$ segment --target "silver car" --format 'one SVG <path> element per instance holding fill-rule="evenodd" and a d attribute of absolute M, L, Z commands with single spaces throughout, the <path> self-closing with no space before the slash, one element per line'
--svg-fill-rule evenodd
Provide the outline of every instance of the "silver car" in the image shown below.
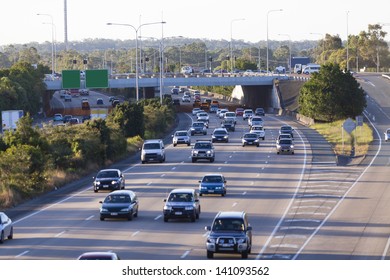
<path fill-rule="evenodd" d="M 189 131 L 183 130 L 179 130 L 181 131 L 176 131 L 172 136 L 173 140 L 172 138 L 173 143 L 172 143 L 174 147 L 178 144 L 187 144 L 187 146 L 190 146 L 191 144 L 191 138 L 188 132 Z"/>
<path fill-rule="evenodd" d="M 385 140 L 386 142 L 390 140 L 390 128 L 388 128 L 384 133 Z"/>
<path fill-rule="evenodd" d="M 4 242 L 5 238 L 12 239 L 13 239 L 13 223 L 11 219 L 3 212 L 0 212 L 0 244 L 2 244 Z"/>

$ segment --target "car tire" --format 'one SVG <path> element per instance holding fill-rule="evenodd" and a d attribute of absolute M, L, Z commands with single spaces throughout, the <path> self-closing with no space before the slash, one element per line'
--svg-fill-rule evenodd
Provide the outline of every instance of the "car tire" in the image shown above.
<path fill-rule="evenodd" d="M 168 217 L 164 217 L 164 222 L 168 222 L 169 218 L 168 220 Z"/>
<path fill-rule="evenodd" d="M 104 217 L 100 217 L 100 221 L 104 221 Z"/>
<path fill-rule="evenodd" d="M 4 241 L 4 232 L 2 231 L 0 235 L 0 243 L 1 245 Z"/>
<path fill-rule="evenodd" d="M 242 259 L 247 259 L 248 257 L 248 251 L 243 252 L 241 253 Z"/>
<path fill-rule="evenodd" d="M 191 222 L 195 222 L 196 220 L 196 214 L 194 213 L 191 217 Z"/>
<path fill-rule="evenodd" d="M 97 193 L 99 191 L 96 189 L 94 189 L 94 192 Z"/>
<path fill-rule="evenodd" d="M 145 161 L 141 161 L 142 164 L 145 164 Z"/>
<path fill-rule="evenodd" d="M 191 144 L 192 143 L 187 143 L 187 146 L 190 146 Z"/>
<path fill-rule="evenodd" d="M 175 148 L 177 144 L 173 144 L 173 145 Z"/>
<path fill-rule="evenodd" d="M 133 212 L 130 212 L 127 219 L 129 220 L 127 221 L 131 221 L 133 218 Z"/>
<path fill-rule="evenodd" d="M 138 210 L 134 213 L 134 217 L 138 217 Z"/>
<path fill-rule="evenodd" d="M 259 144 L 257 144 L 256 147 L 259 147 Z"/>
<path fill-rule="evenodd" d="M 11 229 L 10 233 L 7 238 L 10 240 L 13 239 L 13 227 L 11 227 Z"/>
<path fill-rule="evenodd" d="M 192 163 L 195 163 L 196 161 L 196 159 L 192 158 Z"/>
<path fill-rule="evenodd" d="M 214 253 L 210 251 L 207 251 L 207 257 L 208 259 L 212 259 L 214 255 Z"/>
<path fill-rule="evenodd" d="M 210 161 L 212 164 L 214 162 L 214 158 L 211 158 Z"/>

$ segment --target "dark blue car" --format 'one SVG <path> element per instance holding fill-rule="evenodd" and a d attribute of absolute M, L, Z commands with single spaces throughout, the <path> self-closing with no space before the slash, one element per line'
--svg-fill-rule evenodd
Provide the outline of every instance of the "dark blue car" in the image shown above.
<path fill-rule="evenodd" d="M 201 196 L 204 194 L 220 194 L 221 196 L 225 196 L 226 194 L 226 184 L 227 182 L 225 178 L 222 174 L 206 174 L 199 182 L 199 195 Z"/>

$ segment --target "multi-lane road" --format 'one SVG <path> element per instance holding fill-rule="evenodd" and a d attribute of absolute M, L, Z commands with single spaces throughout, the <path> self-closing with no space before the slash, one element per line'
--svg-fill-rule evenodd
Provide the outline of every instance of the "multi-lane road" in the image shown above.
<path fill-rule="evenodd" d="M 108 194 L 103 192 L 94 193 L 92 189 L 92 179 L 88 179 L 75 191 L 52 202 L 45 200 L 27 214 L 15 217 L 15 232 L 13 240 L 7 240 L 1 245 L 0 259 L 35 259 L 39 260 L 54 259 L 75 259 L 82 253 L 88 251 L 115 251 L 124 259 L 152 259 L 183 260 L 206 259 L 205 241 L 206 235 L 205 226 L 210 225 L 215 214 L 221 211 L 244 211 L 248 213 L 253 230 L 253 247 L 249 259 L 385 259 L 389 254 L 388 250 L 390 233 L 390 193 L 387 173 L 390 162 L 390 149 L 379 138 L 390 123 L 389 81 L 379 76 L 365 76 L 359 81 L 370 95 L 368 99 L 367 115 L 379 132 L 366 158 L 359 164 L 338 167 L 330 146 L 314 131 L 286 117 L 268 114 L 264 117 L 266 133 L 265 140 L 260 142 L 260 147 L 241 146 L 240 138 L 248 129 L 247 121 L 239 117 L 235 132 L 230 132 L 229 143 L 215 143 L 216 159 L 214 163 L 202 162 L 192 163 L 190 156 L 191 147 L 166 145 L 166 163 L 140 164 L 139 155 L 119 164 L 126 176 L 126 188 L 137 192 L 140 201 L 139 216 L 131 221 L 121 220 L 99 220 L 99 202 Z M 206 173 L 221 173 L 226 177 L 228 189 L 226 197 L 214 196 L 201 196 L 201 218 L 193 223 L 186 221 L 174 221 L 164 222 L 162 216 L 163 200 L 172 188 L 197 188 L 199 179 Z M 295 155 L 276 155 L 275 141 L 280 125 L 290 123 L 295 129 Z M 220 120 L 212 114 L 207 136 L 192 136 L 193 143 L 197 139 L 210 139 L 213 129 L 220 126 Z M 193 115 L 181 113 L 178 129 L 188 129 Z M 215 254 L 216 259 L 232 259 L 240 256 Z"/>

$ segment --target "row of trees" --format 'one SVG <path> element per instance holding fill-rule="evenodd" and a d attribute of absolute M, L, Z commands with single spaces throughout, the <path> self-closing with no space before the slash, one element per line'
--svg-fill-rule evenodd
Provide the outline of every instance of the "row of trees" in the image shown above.
<path fill-rule="evenodd" d="M 385 41 L 386 33 L 379 24 L 369 25 L 367 31 L 362 31 L 357 35 L 349 35 L 348 42 L 343 42 L 339 36 L 327 34 L 318 41 L 303 41 L 299 42 L 277 41 L 270 41 L 269 60 L 271 70 L 278 65 L 283 65 L 288 68 L 290 56 L 311 56 L 312 61 L 320 64 L 329 63 L 337 63 L 346 69 L 348 52 L 349 67 L 356 70 L 366 67 L 367 69 L 387 71 L 390 67 L 390 57 L 387 42 Z M 233 62 L 234 68 L 243 70 L 250 69 L 265 69 L 266 53 L 266 42 L 250 43 L 239 41 L 233 41 L 233 58 L 230 58 L 230 42 L 223 40 L 206 40 L 182 38 L 173 38 L 165 40 L 164 53 L 164 71 L 179 72 L 181 65 L 191 65 L 199 68 L 230 69 Z M 73 42 L 71 50 L 65 51 L 63 44 L 59 44 L 56 49 L 55 71 L 60 72 L 64 69 L 94 69 L 105 68 L 110 69 L 115 73 L 124 73 L 135 72 L 135 40 L 120 41 L 99 39 L 93 40 L 88 39 L 82 42 Z M 22 46 L 6 45 L 0 53 L 0 68 L 8 68 L 18 61 L 23 61 L 33 64 L 41 64 L 51 67 L 51 43 L 42 44 L 34 43 Z M 160 59 L 159 42 L 146 38 L 142 43 L 142 50 L 140 70 L 158 72 Z"/>

